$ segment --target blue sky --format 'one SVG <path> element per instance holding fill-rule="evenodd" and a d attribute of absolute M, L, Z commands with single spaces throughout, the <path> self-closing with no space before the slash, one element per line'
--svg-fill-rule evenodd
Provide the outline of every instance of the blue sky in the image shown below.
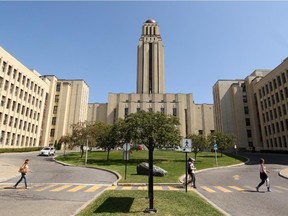
<path fill-rule="evenodd" d="M 60 79 L 84 79 L 90 88 L 89 103 L 95 102 L 106 103 L 109 92 L 118 93 L 136 93 L 136 79 L 137 47 L 141 33 L 142 24 L 149 18 L 156 20 L 160 26 L 160 32 L 164 44 L 165 58 L 165 93 L 192 93 L 195 103 L 213 103 L 212 88 L 216 81 L 220 79 L 243 79 L 256 69 L 273 69 L 282 62 L 288 55 L 288 30 L 287 26 L 288 14 L 288 2 L 265 2 L 205 1 L 174 1 L 147 1 L 139 2 L 127 1 L 101 2 L 97 1 L 79 2 L 75 1 L 69 2 L 31 2 L 0 2 L 0 18 L 1 22 L 0 33 L 0 45 L 29 68 L 35 69 L 42 75 L 55 75 Z"/>

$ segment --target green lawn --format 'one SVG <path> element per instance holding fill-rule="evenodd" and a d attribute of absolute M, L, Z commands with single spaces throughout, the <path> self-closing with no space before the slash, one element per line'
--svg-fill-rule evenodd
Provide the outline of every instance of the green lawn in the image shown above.
<path fill-rule="evenodd" d="M 118 172 L 122 176 L 121 183 L 148 183 L 148 177 L 141 175 L 137 175 L 136 167 L 139 163 L 144 162 L 148 162 L 148 151 L 133 151 L 130 155 L 130 161 L 123 161 L 123 151 L 110 151 L 110 160 L 107 160 L 107 152 L 88 152 L 88 158 L 87 165 L 90 166 L 102 168 Z M 158 166 L 166 170 L 169 173 L 164 177 L 154 177 L 154 183 L 177 183 L 180 176 L 185 173 L 185 153 L 173 151 L 165 151 L 155 150 L 153 156 L 154 154 L 154 165 Z M 197 170 L 208 168 L 215 167 L 215 154 L 211 152 L 203 152 L 198 154 L 195 163 Z M 56 160 L 58 160 L 70 164 L 82 166 L 84 165 L 85 157 L 80 158 L 80 153 L 73 153 L 63 156 L 57 156 Z M 234 155 L 230 155 L 230 156 L 223 154 L 222 158 L 219 153 L 217 158 L 218 166 L 225 166 L 240 163 L 246 160 L 245 159 Z M 127 167 L 126 180 L 125 178 L 125 163 L 127 163 Z M 188 157 L 194 157 L 194 154 L 190 153 L 189 152 Z"/>
<path fill-rule="evenodd" d="M 149 207 L 148 191 L 134 191 L 125 190 L 119 191 L 116 190 L 112 191 L 106 191 L 96 199 L 76 216 L 91 216 L 95 215 L 104 216 L 118 216 L 131 215 L 136 216 L 145 215 L 144 210 Z M 192 191 L 184 192 L 186 191 L 154 191 L 154 208 L 157 208 L 157 216 L 177 216 L 196 215 L 203 216 L 224 215 L 213 207 L 205 200 Z M 148 151 L 133 151 L 130 155 L 130 161 L 123 161 L 123 151 L 112 151 L 110 154 L 110 160 L 107 160 L 107 152 L 89 152 L 88 157 L 88 166 L 90 166 L 112 170 L 117 172 L 122 175 L 121 183 L 148 183 L 148 177 L 143 175 L 137 175 L 136 170 L 137 163 L 148 162 Z M 179 177 L 185 173 L 185 166 L 186 158 L 185 153 L 172 151 L 156 151 L 154 153 L 154 164 L 169 172 L 165 177 L 154 177 L 154 183 L 178 183 Z M 215 154 L 211 152 L 198 153 L 195 163 L 197 170 L 215 167 Z M 80 159 L 80 153 L 72 153 L 67 155 L 57 156 L 57 160 L 70 164 L 84 166 L 85 156 Z M 224 166 L 237 164 L 246 160 L 236 155 L 217 155 L 218 166 Z M 127 177 L 125 180 L 125 165 L 127 162 Z M 192 153 L 187 157 L 195 157 Z"/>
<path fill-rule="evenodd" d="M 149 207 L 149 199 L 147 199 L 147 191 L 105 191 L 103 194 L 77 215 L 78 216 L 91 216 L 95 215 L 100 216 L 122 216 L 131 215 L 135 216 L 148 215 L 142 211 Z M 184 216 L 188 215 L 209 216 L 218 216 L 223 215 L 195 193 L 191 192 L 186 193 L 181 191 L 154 191 L 154 208 L 158 210 L 156 215 L 161 216 Z"/>

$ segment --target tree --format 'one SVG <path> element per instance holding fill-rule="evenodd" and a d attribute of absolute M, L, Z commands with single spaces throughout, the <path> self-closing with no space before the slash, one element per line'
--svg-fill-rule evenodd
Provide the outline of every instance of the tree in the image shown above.
<path fill-rule="evenodd" d="M 72 129 L 71 139 L 73 146 L 80 146 L 81 154 L 81 158 L 83 157 L 84 151 L 84 146 L 87 141 L 88 134 L 88 130 L 86 128 L 86 122 L 79 122 L 75 124 L 73 124 L 71 125 Z"/>
<path fill-rule="evenodd" d="M 209 143 L 213 145 L 215 143 L 219 144 L 218 145 L 218 149 L 219 149 L 221 153 L 221 157 L 222 157 L 223 151 L 226 149 L 233 147 L 234 142 L 235 138 L 231 135 L 227 135 L 221 132 L 214 132 L 214 133 L 209 134 L 207 138 Z"/>
<path fill-rule="evenodd" d="M 124 120 L 122 119 L 118 119 L 115 124 L 111 126 L 107 136 L 106 142 L 101 143 L 106 147 L 107 151 L 107 160 L 109 160 L 109 156 L 110 152 L 111 149 L 116 147 L 119 146 L 123 145 L 125 143 L 122 134 L 123 134 L 124 124 Z"/>
<path fill-rule="evenodd" d="M 197 153 L 201 152 L 202 151 L 209 146 L 208 142 L 205 136 L 201 135 L 193 134 L 189 134 L 187 137 L 187 138 L 192 140 L 192 149 L 193 147 L 192 151 L 194 152 L 194 156 L 196 160 Z"/>
<path fill-rule="evenodd" d="M 68 148 L 70 146 L 72 141 L 72 137 L 69 135 L 64 135 L 66 136 L 62 136 L 59 141 L 60 144 L 64 143 L 64 156 L 66 153 L 66 147 L 68 143 Z"/>
<path fill-rule="evenodd" d="M 149 185 L 148 189 L 149 203 L 149 208 L 145 211 L 151 212 L 155 211 L 153 204 L 154 197 L 153 192 L 153 153 L 155 146 L 170 144 L 179 144 L 181 138 L 179 130 L 177 126 L 179 125 L 179 121 L 176 117 L 172 116 L 168 116 L 162 113 L 158 112 L 151 112 L 139 111 L 141 112 L 129 114 L 124 121 L 123 140 L 128 143 L 143 144 L 147 146 L 149 150 Z"/>

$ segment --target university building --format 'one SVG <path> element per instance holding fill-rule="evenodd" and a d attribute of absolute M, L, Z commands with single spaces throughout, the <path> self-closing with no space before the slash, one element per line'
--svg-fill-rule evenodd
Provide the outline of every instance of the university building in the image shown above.
<path fill-rule="evenodd" d="M 282 63 L 272 70 L 256 70 L 243 80 L 218 80 L 213 87 L 215 126 L 215 130 L 230 134 L 236 136 L 236 145 L 241 148 L 259 150 L 288 151 L 288 115 L 287 111 L 288 107 L 288 59 L 285 59 Z"/>
<path fill-rule="evenodd" d="M 84 122 L 87 117 L 88 101 L 89 89 L 86 83 L 82 80 L 64 80 L 58 79 L 54 76 L 41 76 L 37 71 L 29 69 L 1 47 L 0 48 L 0 96 L 1 100 L 0 105 L 0 148 L 11 148 L 32 147 L 52 145 L 64 135 L 68 134 L 72 131 L 70 125 L 79 122 Z"/>
<path fill-rule="evenodd" d="M 120 93 L 109 93 L 108 98 L 108 103 L 103 104 L 95 103 L 88 104 L 88 121 L 104 122 L 107 123 L 112 124 L 119 118 L 124 119 L 127 114 L 138 112 L 141 110 L 157 112 L 161 112 L 167 115 L 177 116 L 180 121 L 180 131 L 182 136 L 185 137 L 189 134 L 200 134 L 207 135 L 214 131 L 214 127 L 213 104 L 194 104 L 193 95 L 191 94 L 181 94 L 165 93 L 164 68 L 164 48 L 162 39 L 160 33 L 160 28 L 158 24 L 155 20 L 149 19 L 142 25 L 142 33 L 139 41 L 137 53 L 137 70 L 136 93 L 130 93 L 126 94 Z"/>
<path fill-rule="evenodd" d="M 213 110 L 213 104 L 195 104 L 193 98 L 193 94 L 181 94 L 165 93 L 164 68 L 164 49 L 160 32 L 160 26 L 153 20 L 149 19 L 142 25 L 142 34 L 139 40 L 137 58 L 137 76 L 136 93 L 123 94 L 109 93 L 107 103 L 103 104 L 96 103 L 88 105 L 89 88 L 84 80 L 75 80 L 59 79 L 54 75 L 41 75 L 35 70 L 28 68 L 0 46 L 0 148 L 13 148 L 47 146 L 56 143 L 62 136 L 71 134 L 71 125 L 80 122 L 91 121 L 102 122 L 112 124 L 119 118 L 125 118 L 127 114 L 138 112 L 141 110 L 159 112 L 169 115 L 177 116 L 180 120 L 180 128 L 181 134 L 184 138 L 189 134 L 200 134 L 207 135 L 214 131 Z"/>

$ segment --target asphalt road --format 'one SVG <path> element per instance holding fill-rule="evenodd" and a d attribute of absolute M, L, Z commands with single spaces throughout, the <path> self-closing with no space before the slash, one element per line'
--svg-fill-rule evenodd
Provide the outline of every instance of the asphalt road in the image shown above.
<path fill-rule="evenodd" d="M 112 185 L 118 178 L 112 173 L 106 171 L 89 168 L 64 166 L 53 161 L 52 157 L 39 156 L 34 152 L 30 153 L 17 153 L 1 154 L 1 160 L 19 167 L 27 157 L 31 160 L 29 166 L 32 172 L 27 174 L 29 190 L 24 190 L 24 184 L 20 183 L 18 189 L 12 189 L 12 187 L 19 178 L 13 178 L 5 182 L 1 183 L 7 186 L 0 189 L 0 207 L 1 211 L 0 215 L 7 216 L 23 216 L 27 215 L 32 216 L 67 216 L 72 215 L 80 208 L 85 206 L 87 202 L 99 195 L 106 187 Z"/>
<path fill-rule="evenodd" d="M 279 176 L 278 174 L 280 170 L 287 167 L 288 163 L 288 155 L 256 154 L 247 154 L 243 156 L 250 157 L 250 161 L 247 164 L 235 167 L 214 169 L 201 172 L 196 174 L 198 190 L 202 195 L 215 204 L 230 215 L 237 216 L 252 216 L 259 215 L 264 216 L 279 215 L 283 216 L 288 214 L 287 196 L 288 194 L 288 180 Z M 255 188 L 260 181 L 259 174 L 259 160 L 262 156 L 265 160 L 267 169 L 271 171 L 269 175 L 272 191 L 268 193 L 265 184 L 260 188 L 260 192 L 256 192 Z"/>

